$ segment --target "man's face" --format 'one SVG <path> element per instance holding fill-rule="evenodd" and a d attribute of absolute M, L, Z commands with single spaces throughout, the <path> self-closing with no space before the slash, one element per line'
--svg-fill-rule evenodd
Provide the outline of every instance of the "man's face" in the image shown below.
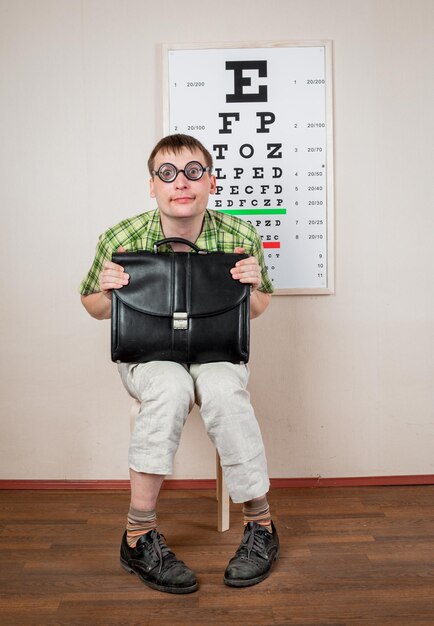
<path fill-rule="evenodd" d="M 205 171 L 199 180 L 193 181 L 188 179 L 183 172 L 179 172 L 175 180 L 169 183 L 162 181 L 156 174 L 150 181 L 150 196 L 156 199 L 161 215 L 168 218 L 190 218 L 203 215 L 207 206 L 209 194 L 214 194 L 216 189 L 216 181 L 214 176 Z M 200 150 L 192 151 L 185 149 L 177 154 L 169 152 L 158 152 L 154 161 L 154 171 L 158 171 L 159 167 L 165 163 L 171 163 L 179 170 L 183 169 L 191 161 L 198 161 L 204 168 L 206 165 L 204 157 Z"/>

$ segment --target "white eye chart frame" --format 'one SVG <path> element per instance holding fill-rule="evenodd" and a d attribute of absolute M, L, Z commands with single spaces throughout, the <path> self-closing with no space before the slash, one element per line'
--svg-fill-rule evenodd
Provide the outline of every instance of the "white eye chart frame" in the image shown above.
<path fill-rule="evenodd" d="M 212 154 L 217 186 L 216 195 L 210 195 L 208 208 L 241 217 L 255 226 L 263 242 L 265 262 L 277 295 L 302 294 L 334 294 L 334 243 L 332 42 L 328 40 L 290 42 L 163 45 L 163 78 L 164 134 L 183 133 L 197 137 Z"/>

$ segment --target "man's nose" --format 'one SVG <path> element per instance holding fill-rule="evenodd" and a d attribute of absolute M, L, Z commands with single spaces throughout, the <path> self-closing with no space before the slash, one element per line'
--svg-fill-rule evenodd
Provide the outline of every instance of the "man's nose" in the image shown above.
<path fill-rule="evenodd" d="M 189 182 L 188 178 L 185 176 L 184 172 L 180 170 L 177 175 L 177 176 L 175 180 L 175 186 L 178 188 L 184 188 L 188 186 Z"/>

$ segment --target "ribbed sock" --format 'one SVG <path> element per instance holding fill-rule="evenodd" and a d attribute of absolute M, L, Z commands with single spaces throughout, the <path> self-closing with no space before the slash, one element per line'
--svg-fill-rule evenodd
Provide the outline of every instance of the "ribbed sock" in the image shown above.
<path fill-rule="evenodd" d="M 156 510 L 146 511 L 141 511 L 130 507 L 128 514 L 126 529 L 127 533 L 127 542 L 130 547 L 135 547 L 138 539 L 143 535 L 151 530 L 156 529 L 157 525 Z"/>
<path fill-rule="evenodd" d="M 272 531 L 270 510 L 266 495 L 264 497 L 256 500 L 252 500 L 244 503 L 243 508 L 244 524 L 245 526 L 250 522 L 255 522 L 259 525 L 267 529 L 271 533 Z"/>

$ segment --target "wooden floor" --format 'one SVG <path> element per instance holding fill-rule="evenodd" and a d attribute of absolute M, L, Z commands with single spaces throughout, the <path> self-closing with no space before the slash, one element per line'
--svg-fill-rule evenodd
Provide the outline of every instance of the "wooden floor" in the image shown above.
<path fill-rule="evenodd" d="M 164 533 L 169 544 L 197 573 L 200 590 L 188 596 L 165 594 L 148 589 L 133 575 L 128 574 L 119 566 L 118 551 L 130 495 L 123 491 L 0 491 L 0 626 L 30 625 L 47 626 L 121 626 L 224 625 L 243 626 L 268 625 L 434 626 L 434 486 L 380 487 L 293 489 L 272 490 L 269 497 L 275 522 L 281 538 L 281 556 L 271 576 L 261 584 L 247 589 L 234 589 L 223 586 L 222 577 L 226 564 L 241 539 L 241 515 L 239 506 L 232 505 L 231 530 L 220 535 L 216 530 L 216 504 L 213 491 L 163 491 L 159 506 L 160 531 Z"/>

